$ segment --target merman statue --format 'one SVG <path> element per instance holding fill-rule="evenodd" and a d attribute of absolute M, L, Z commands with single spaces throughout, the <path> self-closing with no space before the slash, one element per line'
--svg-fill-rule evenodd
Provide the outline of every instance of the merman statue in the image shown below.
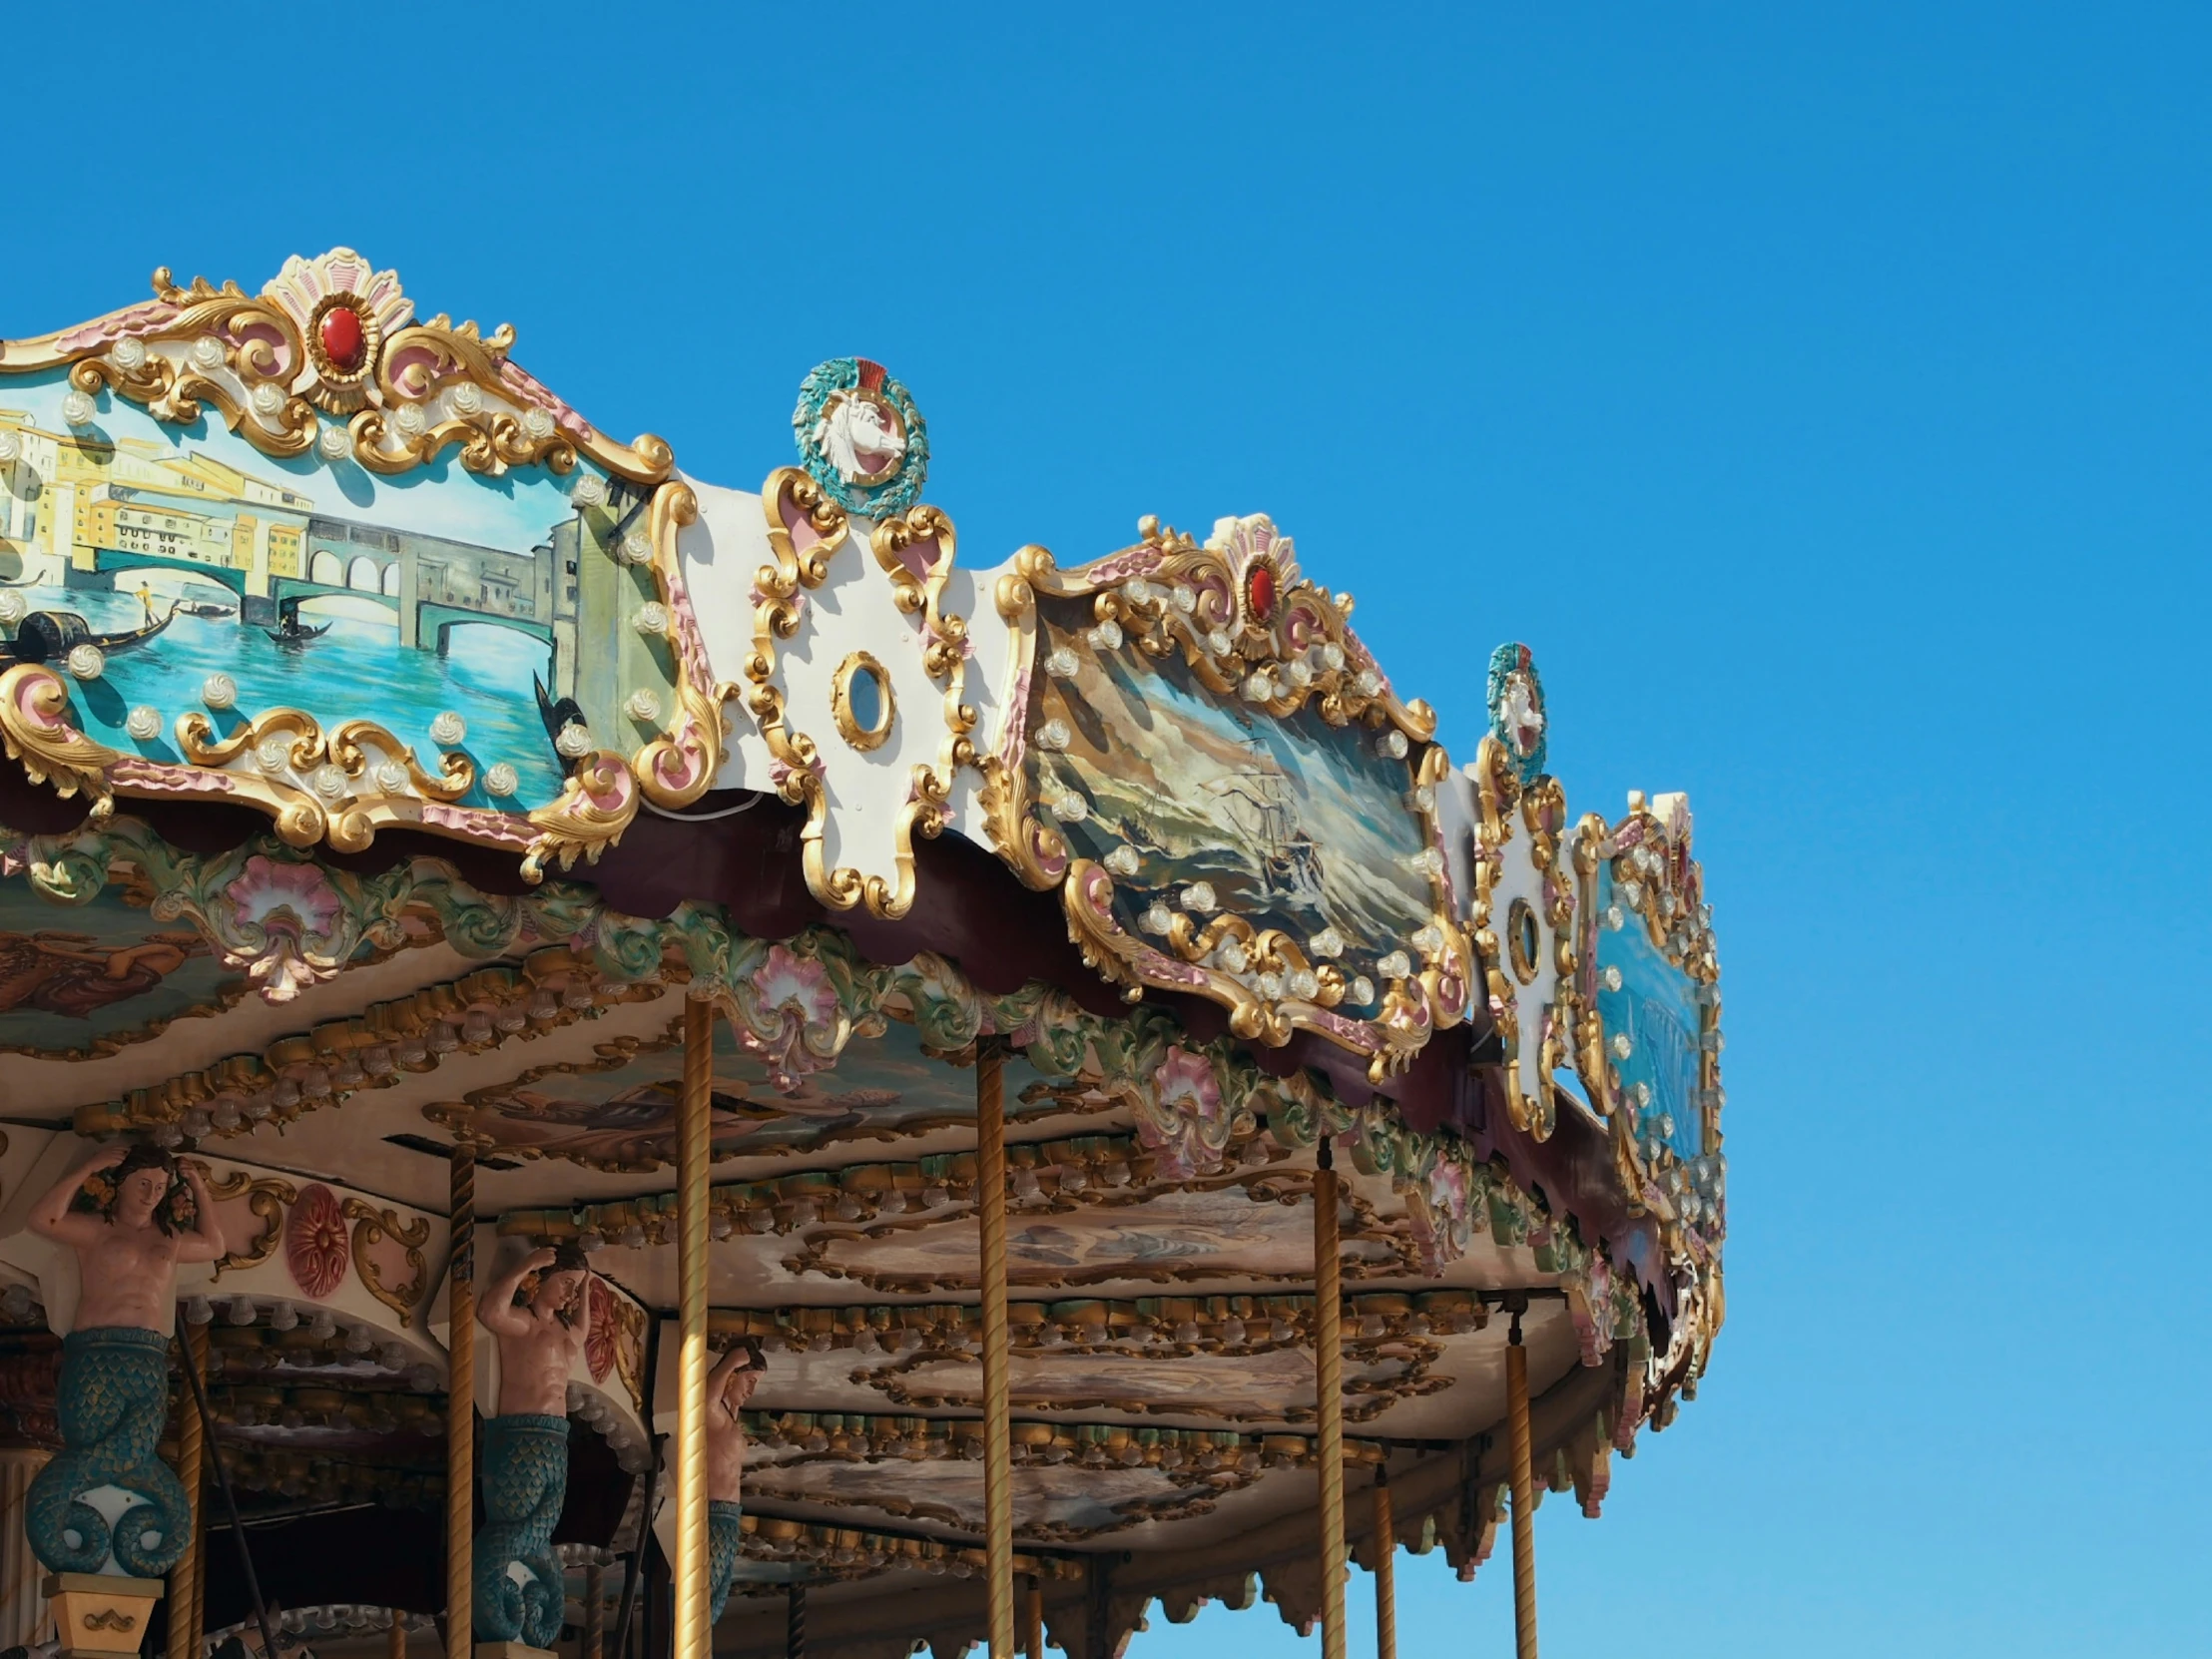
<path fill-rule="evenodd" d="M 110 1144 L 58 1183 L 36 1206 L 27 1221 L 32 1232 L 74 1250 L 82 1282 L 72 1330 L 66 1337 L 58 1389 L 58 1417 L 65 1448 L 37 1474 L 26 1499 L 26 1531 L 38 1559 L 57 1572 L 99 1572 L 112 1560 L 136 1578 L 161 1578 L 177 1563 L 190 1539 L 191 1507 L 182 1483 L 156 1453 L 170 1407 L 168 1352 L 176 1319 L 175 1279 L 179 1263 L 212 1263 L 225 1255 L 224 1237 L 200 1170 L 149 1144 Z M 112 1486 L 133 1499 L 111 1526 L 87 1496 Z M 180 1199 L 190 1208 L 189 1228 L 179 1214 Z"/>
<path fill-rule="evenodd" d="M 584 1253 L 573 1242 L 534 1251 L 489 1287 L 476 1317 L 497 1339 L 500 1364 L 499 1412 L 482 1424 L 480 1465 L 486 1523 L 474 1542 L 474 1624 L 479 1641 L 520 1643 L 549 1651 L 561 1632 L 565 1594 L 562 1566 L 552 1550 L 551 1534 L 565 1501 L 568 1456 L 567 1384 L 574 1363 L 589 1339 L 591 1274 Z M 527 1303 L 517 1302 L 524 1282 L 533 1273 L 539 1277 Z M 513 1567 L 519 1567 L 529 1582 L 518 1582 Z"/>
<path fill-rule="evenodd" d="M 719 1621 L 726 1603 L 740 1545 L 742 1516 L 741 1485 L 746 1442 L 741 1413 L 757 1387 L 761 1374 L 753 1351 L 741 1343 L 726 1352 L 707 1379 L 706 1442 L 708 1471 L 711 1625 Z"/>

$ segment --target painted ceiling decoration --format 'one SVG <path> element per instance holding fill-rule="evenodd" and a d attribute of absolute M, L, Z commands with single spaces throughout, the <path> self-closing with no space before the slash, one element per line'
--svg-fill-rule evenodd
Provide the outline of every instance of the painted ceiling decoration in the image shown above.
<path fill-rule="evenodd" d="M 1222 517 L 1201 537 L 1144 517 L 1131 544 L 1065 567 L 1041 545 L 979 560 L 926 492 L 933 436 L 914 392 L 880 362 L 834 356 L 804 376 L 792 422 L 798 458 L 743 490 L 693 477 L 659 438 L 613 439 L 517 363 L 514 330 L 421 313 L 395 274 L 345 249 L 291 261 L 259 290 L 156 273 L 153 296 L 72 329 L 0 343 L 0 1441 L 46 1453 L 64 1444 L 62 1343 L 88 1287 L 33 1211 L 101 1143 L 158 1147 L 205 1189 L 162 1199 L 176 1227 L 217 1226 L 223 1250 L 177 1268 L 178 1368 L 200 1357 L 213 1446 L 252 1520 L 285 1517 L 328 1559 L 362 1561 L 366 1506 L 398 1528 L 345 1595 L 303 1584 L 286 1604 L 371 1635 L 440 1612 L 448 1435 L 511 1413 L 493 1335 L 456 1344 L 461 1293 L 523 1269 L 522 1298 L 586 1262 L 574 1349 L 545 1382 L 569 1429 L 567 1504 L 531 1554 L 571 1615 L 612 1621 L 653 1540 L 673 1559 L 684 1079 L 705 1075 L 709 1332 L 760 1360 L 720 1652 L 777 1652 L 785 1598 L 814 1586 L 819 1654 L 955 1653 L 976 1636 L 985 1559 L 983 1074 L 1002 1085 L 1014 1535 L 1053 1636 L 1076 1659 L 1106 1659 L 1156 1600 L 1172 1617 L 1265 1592 L 1294 1626 L 1322 1616 L 1314 1480 L 1327 1466 L 1317 1349 L 1340 1323 L 1346 1479 L 1392 1492 L 1391 1537 L 1352 1525 L 1362 1560 L 1393 1540 L 1474 1573 L 1504 1512 L 1508 1348 L 1525 1341 L 1538 1483 L 1596 1515 L 1619 1453 L 1694 1393 L 1722 1321 L 1727 1204 L 1719 960 L 1686 796 L 1631 794 L 1623 816 L 1571 815 L 1534 651 L 1513 641 L 1487 655 L 1480 734 L 1464 766 L 1353 628 L 1354 598 L 1323 583 L 1361 550 L 1303 547 L 1264 513 Z M 1335 1191 L 1343 1289 L 1331 1320 L 1316 1293 L 1316 1195 Z M 96 1171 L 69 1213 L 107 1215 L 123 1178 Z M 181 1468 L 186 1410 L 176 1401 L 160 1443 Z"/>

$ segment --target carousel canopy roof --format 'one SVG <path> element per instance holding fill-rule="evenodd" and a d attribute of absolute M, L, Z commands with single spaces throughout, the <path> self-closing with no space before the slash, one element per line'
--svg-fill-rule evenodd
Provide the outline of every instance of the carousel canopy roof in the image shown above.
<path fill-rule="evenodd" d="M 563 1532 L 582 1551 L 637 1543 L 652 1436 L 672 1425 L 673 1128 L 687 999 L 714 1004 L 714 1330 L 765 1349 L 740 1586 L 820 1583 L 819 1651 L 972 1636 L 980 1615 L 963 1577 L 979 1534 L 975 1062 L 980 1044 L 1007 1054 L 1018 1539 L 1071 1652 L 1143 1612 L 1266 1587 L 1294 1623 L 1315 1610 L 1312 1171 L 1325 1140 L 1348 1172 L 1346 1400 L 1355 1460 L 1391 1477 L 1400 1539 L 1473 1567 L 1495 1521 L 1505 1325 L 1524 1324 L 1538 1395 L 1539 1470 L 1595 1514 L 1609 1462 L 1701 1373 L 1722 1311 L 1718 964 L 1681 796 L 1575 820 L 1551 775 L 1540 677 L 1520 645 L 1489 658 L 1489 733 L 1460 767 L 1266 516 L 1223 518 L 1203 539 L 1145 520 L 1136 543 L 1066 569 L 1039 546 L 976 568 L 924 488 L 930 436 L 911 394 L 876 363 L 835 358 L 807 377 L 793 421 L 800 457 L 748 493 L 692 478 L 657 438 L 615 442 L 514 362 L 512 331 L 418 316 L 395 276 L 344 250 L 286 265 L 260 292 L 157 276 L 154 299 L 0 352 L 0 1305 L 27 1376 L 75 1302 L 72 1266 L 20 1227 L 87 1134 L 144 1133 L 206 1161 L 233 1254 L 179 1285 L 214 1329 L 219 1439 L 256 1504 L 341 1524 L 351 1504 L 433 1504 L 441 1491 L 449 1148 L 475 1146 L 482 1260 L 569 1238 L 593 1250 L 605 1311 L 569 1392 L 586 1435 Z M 435 1606 L 437 1529 L 423 1528 L 427 1568 L 363 1587 L 359 1561 L 303 1559 L 282 1598 Z M 741 1596 L 720 1645 L 769 1652 L 782 1629 Z M 14 1431 L 50 1435 L 31 1391 Z"/>

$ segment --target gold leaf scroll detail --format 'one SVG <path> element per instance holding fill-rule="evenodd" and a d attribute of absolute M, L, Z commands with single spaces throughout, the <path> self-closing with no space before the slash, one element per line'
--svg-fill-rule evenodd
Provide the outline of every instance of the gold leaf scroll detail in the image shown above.
<path fill-rule="evenodd" d="M 54 673 L 40 665 L 17 665 L 0 675 L 0 737 L 10 758 L 20 762 L 33 785 L 51 782 L 63 799 L 72 797 L 82 788 L 94 804 L 94 817 L 106 818 L 113 806 L 108 770 L 119 757 L 72 726 L 67 718 L 71 710 L 69 690 Z"/>
<path fill-rule="evenodd" d="M 669 647 L 674 655 L 676 712 L 671 728 L 636 752 L 631 764 L 641 790 L 654 806 L 673 810 L 689 805 L 712 788 L 726 757 L 724 706 L 740 692 L 736 683 L 714 682 L 681 568 L 678 539 L 681 528 L 698 520 L 698 501 L 689 485 L 673 481 L 656 491 L 650 504 L 649 533 L 659 597 L 670 613 Z"/>
<path fill-rule="evenodd" d="M 841 509 L 825 497 L 818 483 L 801 469 L 788 467 L 775 470 L 763 484 L 762 500 L 774 563 L 761 566 L 755 576 L 755 647 L 745 663 L 745 677 L 752 687 L 745 702 L 783 775 L 777 782 L 780 798 L 809 812 L 803 834 L 803 859 L 810 887 L 826 906 L 849 910 L 862 897 L 862 881 L 856 869 L 826 870 L 821 845 L 828 807 L 819 749 L 812 737 L 789 727 L 785 690 L 776 683 L 778 641 L 795 638 L 803 627 L 807 593 L 827 580 L 830 559 L 849 537 L 849 521 Z"/>
<path fill-rule="evenodd" d="M 418 1216 L 403 1224 L 393 1208 L 377 1209 L 361 1199 L 349 1196 L 343 1201 L 342 1214 L 355 1225 L 352 1237 L 353 1264 L 365 1289 L 406 1324 L 427 1287 L 427 1270 L 422 1246 L 427 1243 L 430 1231 L 428 1219 Z M 401 1288 L 386 1285 L 369 1254 L 369 1248 L 389 1237 L 403 1247 L 411 1281 Z"/>
<path fill-rule="evenodd" d="M 520 869 L 526 881 L 541 881 L 548 858 L 556 860 L 563 870 L 572 866 L 579 853 L 594 864 L 606 848 L 616 842 L 639 811 L 640 791 L 623 756 L 603 749 L 581 759 L 556 804 L 530 813 L 528 821 L 539 832 L 530 843 Z"/>
<path fill-rule="evenodd" d="M 257 1177 L 245 1170 L 234 1170 L 223 1175 L 209 1174 L 205 1177 L 210 1195 L 219 1204 L 247 1195 L 249 1212 L 263 1224 L 261 1232 L 238 1249 L 229 1251 L 216 1265 L 215 1275 L 218 1279 L 225 1271 L 251 1269 L 270 1259 L 282 1235 L 286 1209 L 296 1201 L 297 1190 L 292 1183 L 274 1177 Z"/>

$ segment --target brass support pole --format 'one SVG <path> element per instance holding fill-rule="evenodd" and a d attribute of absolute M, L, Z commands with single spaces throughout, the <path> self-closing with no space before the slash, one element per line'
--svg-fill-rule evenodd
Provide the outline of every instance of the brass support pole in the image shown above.
<path fill-rule="evenodd" d="M 1339 1190 L 1330 1141 L 1325 1134 L 1318 1147 L 1319 1166 L 1314 1182 L 1314 1227 L 1316 1270 L 1317 1400 L 1319 1437 L 1324 1659 L 1346 1659 L 1347 1639 L 1345 1582 L 1347 1553 L 1345 1522 Z"/>
<path fill-rule="evenodd" d="M 677 1352 L 677 1557 L 672 1562 L 675 1606 L 675 1659 L 708 1659 L 708 1536 L 706 1532 L 706 1315 L 708 1165 L 715 1155 L 708 1122 L 708 1093 L 715 1077 L 715 1003 L 694 999 L 684 1003 L 684 1100 L 677 1124 L 677 1317 L 683 1345 Z"/>
<path fill-rule="evenodd" d="M 391 1622 L 387 1630 L 386 1659 L 406 1659 L 406 1639 L 405 1614 L 395 1607 L 391 1611 Z"/>
<path fill-rule="evenodd" d="M 1511 1510 L 1515 1619 L 1517 1659 L 1537 1659 L 1538 1652 L 1533 1544 L 1533 1487 L 1526 1351 L 1522 1344 L 1521 1315 L 1513 1312 L 1506 1362 L 1511 1469 Z"/>
<path fill-rule="evenodd" d="M 1033 1575 L 1026 1580 L 1023 1625 L 1023 1644 L 1025 1659 L 1044 1659 L 1043 1614 L 1041 1580 Z"/>
<path fill-rule="evenodd" d="M 680 1351 L 679 1355 L 676 1549 L 672 1578 L 674 1659 L 709 1659 L 711 1635 L 706 1430 L 708 1332 L 710 1108 L 715 1008 L 708 1000 L 686 1001 L 683 1088 L 678 1142 Z"/>
<path fill-rule="evenodd" d="M 448 1302 L 449 1328 L 449 1370 L 446 1433 L 446 1659 L 471 1659 L 473 1648 L 474 1332 L 476 1320 L 473 1267 L 475 1149 L 471 1143 L 455 1143 L 450 1170 Z"/>
<path fill-rule="evenodd" d="M 1376 1548 L 1377 1659 L 1396 1659 L 1396 1639 L 1394 1597 L 1394 1520 L 1386 1469 L 1379 1469 L 1373 1492 Z"/>
<path fill-rule="evenodd" d="M 595 1560 L 585 1567 L 583 1618 L 581 1630 L 581 1659 L 604 1659 L 604 1590 L 603 1567 Z"/>
<path fill-rule="evenodd" d="M 805 1659 L 807 1642 L 806 1587 L 804 1582 L 794 1582 L 787 1592 L 787 1659 Z"/>
<path fill-rule="evenodd" d="M 985 1492 L 989 1651 L 991 1659 L 1014 1659 L 1013 1554 L 1008 1359 L 1009 1331 L 1006 1280 L 1006 1179 L 1001 1047 L 994 1038 L 978 1042 L 976 1066 L 978 1157 L 977 1206 L 981 1228 Z"/>
<path fill-rule="evenodd" d="M 202 1558 L 205 1529 L 204 1464 L 206 1424 L 198 1408 L 196 1392 L 188 1382 L 180 1409 L 181 1420 L 177 1472 L 188 1498 L 190 1518 L 187 1548 L 172 1570 L 169 1593 L 168 1659 L 196 1659 L 200 1645 L 200 1626 L 194 1615 L 199 1604 L 198 1587 L 203 1574 Z M 207 1365 L 209 1342 L 206 1326 L 186 1324 L 181 1363 L 204 1379 Z"/>

